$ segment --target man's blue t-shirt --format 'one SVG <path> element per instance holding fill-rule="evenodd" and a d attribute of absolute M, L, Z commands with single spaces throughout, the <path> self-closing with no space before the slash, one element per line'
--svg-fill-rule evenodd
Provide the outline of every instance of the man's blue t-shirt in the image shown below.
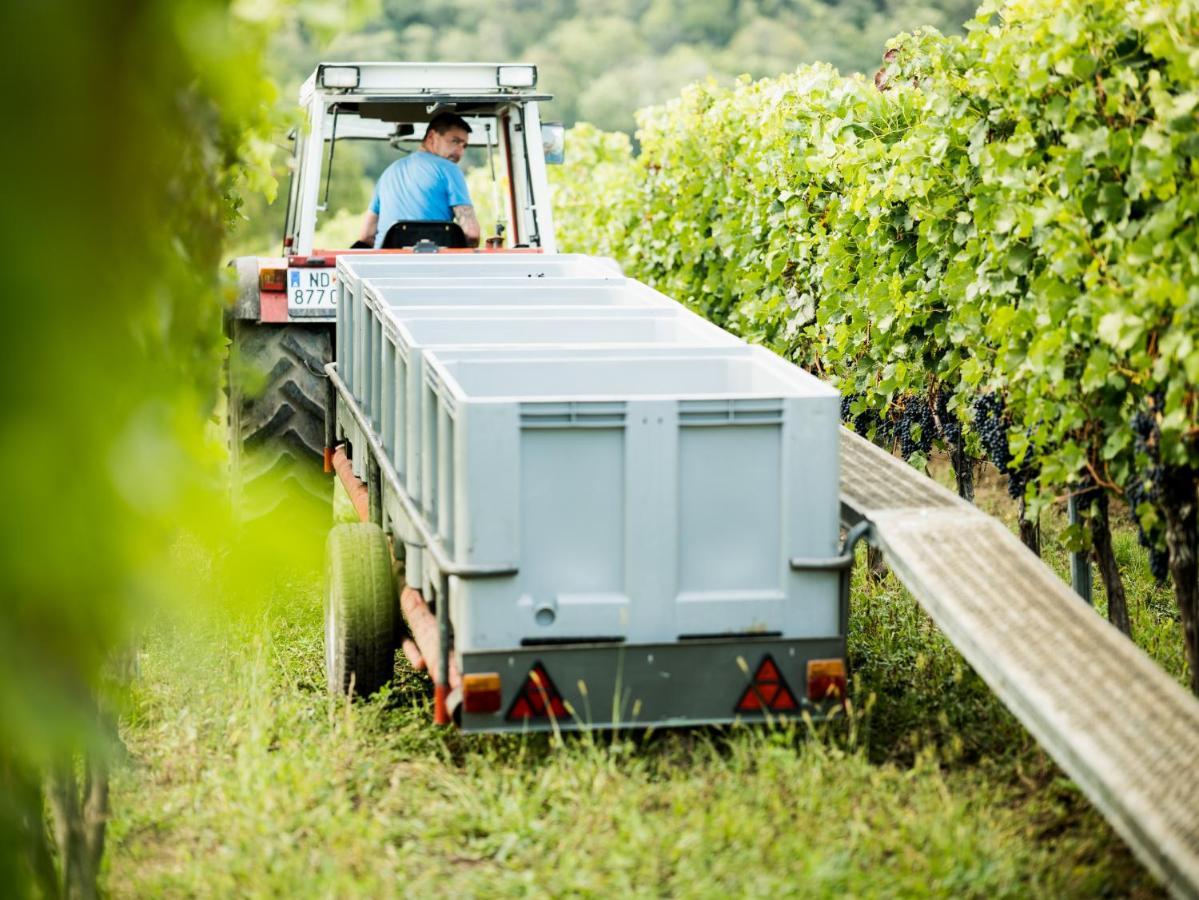
<path fill-rule="evenodd" d="M 472 204 L 463 173 L 454 162 L 420 149 L 392 163 L 379 178 L 369 209 L 379 217 L 374 247 L 380 247 L 388 230 L 395 222 L 405 220 L 430 221 L 451 221 L 453 217 L 451 207 Z"/>

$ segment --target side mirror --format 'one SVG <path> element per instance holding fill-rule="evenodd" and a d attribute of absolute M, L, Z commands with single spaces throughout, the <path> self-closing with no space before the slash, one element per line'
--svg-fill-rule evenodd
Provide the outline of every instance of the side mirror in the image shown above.
<path fill-rule="evenodd" d="M 413 137 L 415 133 L 415 126 L 410 123 L 401 123 L 396 125 L 394 132 L 390 135 L 388 142 L 393 149 L 400 150 L 404 141 Z"/>
<path fill-rule="evenodd" d="M 545 160 L 546 164 L 564 164 L 565 127 L 561 122 L 542 123 L 541 130 Z"/>

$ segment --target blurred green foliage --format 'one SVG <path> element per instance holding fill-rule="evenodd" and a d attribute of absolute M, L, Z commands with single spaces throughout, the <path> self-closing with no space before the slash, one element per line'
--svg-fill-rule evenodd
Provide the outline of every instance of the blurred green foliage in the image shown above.
<path fill-rule="evenodd" d="M 131 0 L 102 4 L 71 0 L 4 5 L 0 20 L 7 47 L 0 65 L 18 111 L 10 138 L 0 143 L 0 164 L 7 175 L 2 237 L 10 257 L 3 373 L 10 388 L 0 416 L 1 456 L 13 491 L 0 545 L 0 880 L 9 895 L 59 891 L 42 818 L 41 779 L 47 767 L 110 753 L 99 710 L 119 702 L 121 675 L 113 657 L 129 645 L 147 611 L 187 598 L 189 586 L 177 578 L 169 550 L 182 531 L 194 531 L 215 548 L 231 529 L 221 481 L 222 445 L 210 432 L 223 350 L 221 260 L 223 245 L 243 193 L 274 190 L 268 159 L 277 92 L 262 66 L 268 36 L 301 18 L 290 3 L 273 0 Z M 305 3 L 303 12 L 325 26 L 346 12 Z"/>

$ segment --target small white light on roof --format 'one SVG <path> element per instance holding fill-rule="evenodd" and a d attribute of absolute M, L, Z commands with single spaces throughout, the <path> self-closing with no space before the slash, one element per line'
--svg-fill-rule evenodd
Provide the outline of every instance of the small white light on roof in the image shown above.
<path fill-rule="evenodd" d="M 536 66 L 498 66 L 497 82 L 500 87 L 523 88 L 530 88 L 536 85 L 537 75 Z"/>
<path fill-rule="evenodd" d="M 352 66 L 328 66 L 321 69 L 321 84 L 327 88 L 356 88 L 359 84 L 359 68 Z"/>

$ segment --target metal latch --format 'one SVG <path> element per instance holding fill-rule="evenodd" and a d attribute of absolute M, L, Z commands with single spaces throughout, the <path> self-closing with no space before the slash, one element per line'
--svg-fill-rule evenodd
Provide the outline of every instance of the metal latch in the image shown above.
<path fill-rule="evenodd" d="M 869 538 L 872 525 L 867 521 L 863 521 L 852 527 L 847 535 L 839 556 L 828 558 L 810 558 L 794 557 L 789 560 L 789 566 L 794 571 L 832 571 L 847 570 L 851 568 L 854 560 L 854 548 L 860 540 Z"/>

